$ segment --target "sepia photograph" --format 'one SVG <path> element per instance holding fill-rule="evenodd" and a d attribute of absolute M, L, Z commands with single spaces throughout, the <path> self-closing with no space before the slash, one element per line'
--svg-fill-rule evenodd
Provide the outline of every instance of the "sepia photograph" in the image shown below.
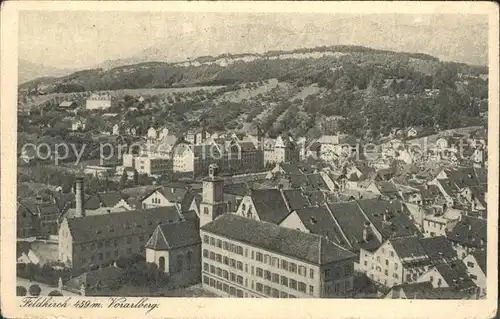
<path fill-rule="evenodd" d="M 276 302 L 283 310 L 323 298 L 318 309 L 350 300 L 341 314 L 347 315 L 365 302 L 443 300 L 461 302 L 464 310 L 451 316 L 462 317 L 470 307 L 482 319 L 488 309 L 495 316 L 497 293 L 498 143 L 498 21 L 496 5 L 481 3 L 452 6 L 399 3 L 391 10 L 380 2 L 372 12 L 365 4 L 266 3 L 178 3 L 88 3 L 63 3 L 59 6 L 21 1 L 3 6 L 2 21 L 8 9 L 18 15 L 5 22 L 16 36 L 9 42 L 17 51 L 6 53 L 5 38 L 2 42 L 2 92 L 9 96 L 2 99 L 2 297 L 9 295 L 11 315 L 44 314 L 76 316 L 75 310 L 115 317 L 138 315 L 171 316 L 174 300 L 202 302 L 204 308 L 231 298 L 251 304 L 253 298 L 271 298 L 272 303 L 252 303 L 271 308 Z M 201 305 L 196 315 L 184 310 L 184 316 L 205 316 Z M 351 317 L 374 317 L 367 308 L 365 316 L 353 311 Z M 311 313 L 300 310 L 287 318 Z M 238 314 L 228 306 L 226 316 Z M 321 313 L 333 317 L 332 308 Z M 252 316 L 250 305 L 245 316 Z"/>

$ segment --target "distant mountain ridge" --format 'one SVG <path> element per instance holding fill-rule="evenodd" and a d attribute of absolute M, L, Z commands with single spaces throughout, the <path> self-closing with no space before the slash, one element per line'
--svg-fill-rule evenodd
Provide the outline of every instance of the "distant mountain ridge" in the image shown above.
<path fill-rule="evenodd" d="M 42 77 L 58 77 L 69 74 L 75 71 L 71 69 L 57 68 L 40 64 L 36 64 L 22 59 L 20 59 L 18 65 L 18 83 L 22 84 L 23 83 Z"/>
<path fill-rule="evenodd" d="M 240 54 L 224 54 L 217 56 L 205 56 L 181 62 L 170 63 L 162 62 L 147 62 L 116 67 L 93 69 L 79 71 L 59 78 L 43 78 L 27 82 L 20 85 L 20 90 L 33 90 L 42 86 L 47 93 L 58 92 L 72 92 L 102 90 L 111 90 L 141 88 L 163 88 L 202 85 L 222 85 L 258 81 L 271 78 L 286 79 L 311 78 L 346 64 L 373 64 L 383 68 L 399 64 L 408 66 L 418 72 L 430 75 L 442 61 L 428 54 L 397 52 L 381 50 L 358 46 L 337 45 L 281 51 L 269 51 L 263 54 L 254 53 Z M 487 73 L 487 67 L 475 67 L 464 64 L 453 63 L 464 70 L 463 73 Z"/>

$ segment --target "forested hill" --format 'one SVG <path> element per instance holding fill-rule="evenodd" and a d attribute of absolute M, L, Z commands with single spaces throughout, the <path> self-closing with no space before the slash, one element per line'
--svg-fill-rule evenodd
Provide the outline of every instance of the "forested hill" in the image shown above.
<path fill-rule="evenodd" d="M 415 53 L 401 53 L 379 50 L 356 46 L 333 46 L 287 51 L 274 51 L 263 54 L 244 54 L 232 55 L 228 54 L 215 57 L 202 57 L 189 61 L 178 63 L 151 62 L 119 67 L 107 70 L 95 69 L 79 71 L 63 77 L 41 78 L 19 85 L 22 92 L 38 92 L 42 89 L 44 93 L 73 92 L 143 88 L 161 88 L 203 85 L 226 85 L 260 81 L 273 78 L 283 81 L 301 81 L 326 85 L 337 74 L 347 77 L 352 85 L 361 89 L 367 87 L 370 83 L 379 79 L 391 78 L 418 79 L 419 85 L 431 85 L 432 78 L 445 67 L 453 75 L 462 74 L 480 75 L 487 72 L 487 68 L 462 64 L 441 62 L 436 58 L 428 55 Z"/>

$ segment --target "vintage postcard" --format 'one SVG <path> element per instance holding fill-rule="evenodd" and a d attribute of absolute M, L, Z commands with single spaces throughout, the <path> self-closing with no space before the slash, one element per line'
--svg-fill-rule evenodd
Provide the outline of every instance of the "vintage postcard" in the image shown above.
<path fill-rule="evenodd" d="M 176 2 L 8 1 L 1 8 L 1 308 L 5 318 L 149 317 L 160 318 L 494 318 L 497 311 L 498 171 L 499 167 L 498 6 L 487 2 Z"/>

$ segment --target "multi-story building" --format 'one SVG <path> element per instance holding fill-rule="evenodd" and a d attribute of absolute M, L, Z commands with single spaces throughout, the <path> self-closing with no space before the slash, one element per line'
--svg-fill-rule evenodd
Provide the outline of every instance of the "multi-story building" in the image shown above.
<path fill-rule="evenodd" d="M 372 252 L 364 249 L 360 249 L 360 262 L 358 270 L 367 274 L 370 279 L 386 287 L 392 287 L 398 285 L 415 282 L 418 278 L 432 267 L 437 265 L 455 262 L 458 258 L 450 243 L 445 237 L 419 238 L 415 236 L 392 238 L 384 242 L 379 248 Z"/>
<path fill-rule="evenodd" d="M 264 151 L 264 163 L 265 165 L 281 163 L 296 162 L 300 161 L 300 155 L 301 149 L 293 139 L 291 136 L 281 137 L 283 136 L 279 136 L 274 140 L 270 140 L 264 141 L 263 145 Z"/>
<path fill-rule="evenodd" d="M 145 245 L 159 224 L 182 222 L 188 214 L 181 214 L 176 207 L 159 207 L 150 209 L 126 211 L 112 214 L 102 214 L 90 216 L 86 216 L 83 201 L 83 181 L 78 178 L 76 190 L 76 207 L 74 216 L 64 218 L 59 229 L 59 260 L 63 262 L 68 266 L 74 268 L 80 268 L 95 265 L 109 264 L 120 257 L 136 254 L 145 255 Z"/>
<path fill-rule="evenodd" d="M 106 109 L 111 107 L 112 106 L 113 98 L 108 94 L 92 94 L 86 101 L 86 109 L 90 110 L 99 109 Z"/>
<path fill-rule="evenodd" d="M 200 234 L 202 241 L 202 282 L 204 289 L 225 297 L 252 297 L 295 298 L 332 298 L 349 296 L 353 289 L 353 266 L 355 255 L 320 236 L 278 226 L 272 223 L 262 222 L 230 214 L 224 214 L 211 222 L 201 227 Z"/>
<path fill-rule="evenodd" d="M 462 259 L 474 251 L 484 249 L 487 244 L 487 223 L 485 219 L 478 217 L 460 215 L 460 219 L 454 226 L 454 227 L 446 232 L 446 237 L 450 240 L 460 259 Z"/>

